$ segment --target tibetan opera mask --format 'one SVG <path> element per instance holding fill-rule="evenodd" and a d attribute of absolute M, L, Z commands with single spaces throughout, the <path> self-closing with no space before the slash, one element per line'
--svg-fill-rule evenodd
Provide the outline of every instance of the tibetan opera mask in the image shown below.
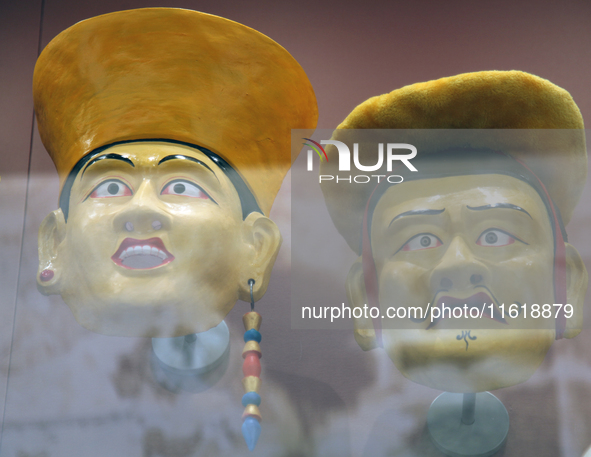
<path fill-rule="evenodd" d="M 313 90 L 302 68 L 280 45 L 252 29 L 222 18 L 183 9 L 151 8 L 112 13 L 83 21 L 60 33 L 42 52 L 35 68 L 34 85 L 35 108 L 41 137 L 60 175 L 60 208 L 48 215 L 40 228 L 38 286 L 44 294 L 61 294 L 80 325 L 106 335 L 170 337 L 205 331 L 219 324 L 238 299 L 250 301 L 249 279 L 254 279 L 253 296 L 258 300 L 265 292 L 281 239 L 277 226 L 266 216 L 292 162 L 291 128 L 314 129 L 318 113 Z"/>
<path fill-rule="evenodd" d="M 527 380 L 540 364 L 555 338 L 574 337 L 582 326 L 582 308 L 587 285 L 587 273 L 578 251 L 568 243 L 564 227 L 569 221 L 586 179 L 586 151 L 581 115 L 568 93 L 545 80 L 520 72 L 480 72 L 411 86 L 369 100 L 354 110 L 333 135 L 333 140 L 351 142 L 355 136 L 353 129 L 408 129 L 387 133 L 398 142 L 415 145 L 419 155 L 412 161 L 417 173 L 402 166 L 390 172 L 400 178 L 362 185 L 323 180 L 323 192 L 334 223 L 359 257 L 347 277 L 347 296 L 352 307 L 372 306 L 380 309 L 377 317 L 355 319 L 355 338 L 364 350 L 382 346 L 400 371 L 408 378 L 423 385 L 451 392 L 479 392 L 513 385 Z M 337 150 L 327 146 L 328 161 L 322 164 L 320 174 L 336 176 Z M 376 149 L 359 146 L 361 164 L 377 163 L 369 153 Z M 447 130 L 411 130 L 415 127 Z"/>

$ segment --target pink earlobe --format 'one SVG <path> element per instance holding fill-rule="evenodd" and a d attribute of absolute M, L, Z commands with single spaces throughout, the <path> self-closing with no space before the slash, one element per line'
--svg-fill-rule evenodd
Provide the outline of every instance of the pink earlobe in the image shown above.
<path fill-rule="evenodd" d="M 50 269 L 46 269 L 42 271 L 40 275 L 40 279 L 42 282 L 46 282 L 51 280 L 54 276 L 54 271 Z"/>

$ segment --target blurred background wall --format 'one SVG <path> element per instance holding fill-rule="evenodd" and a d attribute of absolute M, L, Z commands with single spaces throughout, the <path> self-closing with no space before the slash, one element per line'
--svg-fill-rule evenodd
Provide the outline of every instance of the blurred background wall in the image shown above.
<path fill-rule="evenodd" d="M 219 385 L 202 394 L 172 394 L 155 383 L 149 367 L 149 344 L 141 339 L 106 338 L 79 328 L 59 297 L 43 297 L 35 289 L 37 230 L 43 217 L 57 206 L 58 183 L 55 170 L 38 137 L 34 121 L 31 90 L 33 69 L 38 52 L 58 33 L 78 21 L 112 11 L 151 6 L 183 7 L 226 17 L 261 31 L 285 47 L 303 65 L 315 89 L 319 105 L 319 128 L 334 128 L 355 106 L 368 98 L 413 83 L 478 70 L 523 70 L 546 78 L 570 92 L 587 120 L 591 118 L 591 4 L 587 0 L 463 1 L 292 1 L 104 0 L 93 2 L 66 0 L 0 0 L 0 419 L 2 423 L 1 457 L 114 456 L 140 456 L 247 455 L 233 417 L 240 417 L 240 362 L 234 358 Z M 426 438 L 424 426 L 427 408 L 438 392 L 411 383 L 402 377 L 383 354 L 363 353 L 354 342 L 351 330 L 319 331 L 291 330 L 289 303 L 290 242 L 283 245 L 268 292 L 257 307 L 264 316 L 264 379 L 269 383 L 266 407 L 272 420 L 263 423 L 263 434 L 255 455 L 329 455 L 406 456 L 439 455 Z M 527 383 L 497 392 L 509 410 L 512 425 L 504 456 L 579 456 L 591 442 L 591 355 L 591 338 L 583 332 L 576 340 L 557 342 L 538 373 Z M 588 246 L 589 200 L 585 200 L 569 231 L 573 245 Z M 272 215 L 289 241 L 289 177 L 277 200 Z M 240 317 L 248 305 L 238 304 L 228 319 L 238 349 L 241 330 Z"/>

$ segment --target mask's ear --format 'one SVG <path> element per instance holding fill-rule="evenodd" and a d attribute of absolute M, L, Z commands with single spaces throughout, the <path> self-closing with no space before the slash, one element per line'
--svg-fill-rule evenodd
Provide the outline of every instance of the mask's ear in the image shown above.
<path fill-rule="evenodd" d="M 260 299 L 266 292 L 272 269 L 282 241 L 282 237 L 276 224 L 271 220 L 262 214 L 252 212 L 243 222 L 243 241 L 246 245 L 247 250 L 246 261 L 241 271 L 239 289 L 239 298 L 244 301 L 250 302 L 250 287 L 248 283 L 250 279 L 254 279 L 253 293 L 255 301 Z"/>
<path fill-rule="evenodd" d="M 367 303 L 367 299 L 363 272 L 362 259 L 360 256 L 350 269 L 346 281 L 346 292 L 348 301 L 351 308 L 363 308 Z M 363 350 L 367 351 L 378 347 L 376 340 L 376 336 L 372 320 L 370 317 L 364 318 L 362 313 L 358 313 L 363 317 L 357 318 L 353 317 L 354 327 L 354 336 L 358 344 Z"/>
<path fill-rule="evenodd" d="M 37 275 L 37 287 L 39 291 L 45 295 L 60 294 L 60 277 L 62 273 L 58 255 L 59 246 L 65 237 L 66 227 L 64 216 L 60 208 L 50 213 L 43 221 L 40 227 L 38 237 L 38 245 L 39 265 Z M 45 271 L 51 276 L 48 280 L 42 280 L 41 274 Z"/>
<path fill-rule="evenodd" d="M 588 274 L 584 264 L 579 253 L 572 245 L 565 243 L 566 265 L 567 289 L 567 303 L 572 304 L 574 313 L 572 317 L 566 320 L 566 326 L 564 334 L 564 338 L 572 338 L 580 333 L 583 323 L 583 315 L 584 301 L 587 289 L 588 281 Z"/>

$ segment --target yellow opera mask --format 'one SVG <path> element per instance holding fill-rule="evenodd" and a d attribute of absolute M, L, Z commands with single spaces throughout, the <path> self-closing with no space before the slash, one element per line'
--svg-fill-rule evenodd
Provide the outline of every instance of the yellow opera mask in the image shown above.
<path fill-rule="evenodd" d="M 116 145 L 100 153 L 81 169 L 72 187 L 67 222 L 61 209 L 53 212 L 41 227 L 40 258 L 41 270 L 51 268 L 55 273 L 54 280 L 41 284 L 42 290 L 59 292 L 71 308 L 78 322 L 87 328 L 102 334 L 147 336 L 178 335 L 207 330 L 220 322 L 239 298 L 249 300 L 248 280 L 252 278 L 261 285 L 258 294 L 264 292 L 281 239 L 278 229 L 272 221 L 258 212 L 252 212 L 243 220 L 240 197 L 229 179 L 211 159 L 198 150 L 185 146 L 160 142 L 139 142 Z"/>
<path fill-rule="evenodd" d="M 47 217 L 40 228 L 38 286 L 44 294 L 61 294 L 79 323 L 97 333 L 121 336 L 174 337 L 207 330 L 219 324 L 238 299 L 250 301 L 249 279 L 254 279 L 254 300 L 264 295 L 281 240 L 277 226 L 266 216 L 292 162 L 291 128 L 314 129 L 318 115 L 313 90 L 303 70 L 285 49 L 261 33 L 229 20 L 189 10 L 166 8 L 148 8 L 113 13 L 82 21 L 59 34 L 40 55 L 34 74 L 34 100 L 40 135 L 60 175 L 60 208 Z"/>
<path fill-rule="evenodd" d="M 470 393 L 501 388 L 526 381 L 540 364 L 555 338 L 574 337 L 582 328 L 582 311 L 588 276 L 577 250 L 567 243 L 564 227 L 569 221 L 586 179 L 586 152 L 582 118 L 569 93 L 545 80 L 519 71 L 472 73 L 410 86 L 368 100 L 354 110 L 333 134 L 333 141 L 359 142 L 360 164 L 375 164 L 376 160 L 362 143 L 367 138 L 414 145 L 419 153 L 413 163 L 419 173 L 404 169 L 397 184 L 351 184 L 327 179 L 320 184 L 334 224 L 360 258 L 350 269 L 346 285 L 349 304 L 357 309 L 372 304 L 379 308 L 378 316 L 355 318 L 355 338 L 364 351 L 382 346 L 396 366 L 409 380 L 448 392 Z M 337 149 L 327 146 L 328 161 L 321 163 L 320 175 L 339 175 Z M 406 314 L 393 319 L 400 308 Z"/>
<path fill-rule="evenodd" d="M 399 370 L 410 379 L 424 385 L 452 392 L 476 392 L 504 387 L 527 380 L 538 367 L 555 338 L 554 319 L 557 309 L 552 307 L 550 320 L 533 311 L 532 305 L 554 303 L 554 239 L 552 225 L 544 202 L 529 184 L 510 176 L 495 174 L 485 174 L 417 180 L 390 187 L 379 201 L 373 213 L 371 243 L 379 287 L 379 303 L 382 315 L 392 314 L 392 309 L 419 307 L 421 312 L 413 313 L 412 318 L 400 319 L 396 328 L 382 328 L 383 347 Z M 577 315 L 581 315 L 586 282 L 586 273 L 580 256 L 572 246 L 566 244 L 567 285 L 569 328 L 574 327 L 575 305 Z M 361 264 L 357 262 L 348 277 L 348 298 L 358 306 L 365 303 L 366 293 Z M 466 312 L 451 315 L 451 311 L 458 307 L 476 311 L 471 315 Z M 449 313 L 442 312 L 446 305 Z"/>

